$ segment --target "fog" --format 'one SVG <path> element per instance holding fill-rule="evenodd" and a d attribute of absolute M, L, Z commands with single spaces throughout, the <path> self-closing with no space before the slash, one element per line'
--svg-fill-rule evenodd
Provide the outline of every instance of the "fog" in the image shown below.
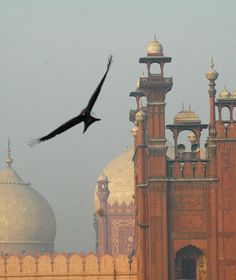
<path fill-rule="evenodd" d="M 173 58 L 171 63 L 166 66 L 165 76 L 173 76 L 174 85 L 166 100 L 166 124 L 172 123 L 175 113 L 181 110 L 183 102 L 187 109 L 190 103 L 192 108 L 201 118 L 203 123 L 207 123 L 209 115 L 208 104 L 208 82 L 205 77 L 205 73 L 209 68 L 210 57 L 214 57 L 215 68 L 219 73 L 216 87 L 219 92 L 225 84 L 230 92 L 236 88 L 235 74 L 236 68 L 236 40 L 235 1 L 195 1 L 185 0 L 177 1 L 157 0 L 141 1 L 137 0 L 121 1 L 102 0 L 98 1 L 75 0 L 5 1 L 1 0 L 0 5 L 0 129 L 0 169 L 5 167 L 4 160 L 7 154 L 7 141 L 9 136 L 11 143 L 13 167 L 24 181 L 28 182 L 47 199 L 55 212 L 57 223 L 56 251 L 89 251 L 95 249 L 95 233 L 93 228 L 94 192 L 97 178 L 109 161 L 132 144 L 131 130 L 132 126 L 128 119 L 129 110 L 135 107 L 135 102 L 129 96 L 129 92 L 136 88 L 136 82 L 142 73 L 146 73 L 145 66 L 138 63 L 139 57 L 146 55 L 148 45 L 155 33 L 158 40 L 163 46 L 164 54 Z M 47 142 L 31 148 L 26 144 L 29 140 L 42 136 L 77 114 L 87 103 L 106 69 L 107 59 L 111 53 L 114 57 L 114 61 L 97 102 L 93 109 L 95 116 L 103 120 L 92 125 L 83 135 L 83 125 L 81 124 Z M 172 138 L 167 133 L 170 143 Z"/>

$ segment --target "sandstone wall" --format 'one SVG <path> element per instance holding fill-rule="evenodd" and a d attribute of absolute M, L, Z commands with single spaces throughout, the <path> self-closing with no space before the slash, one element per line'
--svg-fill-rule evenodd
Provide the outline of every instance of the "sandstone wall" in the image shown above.
<path fill-rule="evenodd" d="M 19 279 L 24 280 L 33 280 L 37 279 L 46 280 L 101 280 L 136 280 L 136 259 L 134 259 L 130 265 L 128 261 L 128 257 L 124 255 L 120 255 L 113 257 L 109 255 L 105 255 L 99 258 L 92 253 L 86 254 L 88 255 L 72 253 L 73 254 L 58 254 L 52 255 L 48 254 L 36 256 L 27 255 L 22 257 L 14 255 L 5 257 L 0 257 L 0 279 L 11 280 L 15 280 Z"/>

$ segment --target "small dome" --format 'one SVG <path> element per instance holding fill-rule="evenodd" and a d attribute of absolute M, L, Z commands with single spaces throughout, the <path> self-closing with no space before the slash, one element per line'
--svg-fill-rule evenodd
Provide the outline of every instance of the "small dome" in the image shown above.
<path fill-rule="evenodd" d="M 111 206 L 116 202 L 120 204 L 124 202 L 127 204 L 133 202 L 134 186 L 134 164 L 132 159 L 134 154 L 134 148 L 132 145 L 130 148 L 116 157 L 106 165 L 106 166 L 99 177 L 106 173 L 109 182 L 108 187 L 110 194 L 108 197 L 108 202 Z M 173 160 L 174 157 L 175 150 L 173 145 L 168 142 L 166 143 L 168 147 L 167 156 Z M 95 190 L 94 199 L 95 197 L 95 206 L 96 212 L 101 209 L 98 196 L 97 197 L 98 185 L 97 183 Z"/>
<path fill-rule="evenodd" d="M 236 97 L 236 89 L 232 92 L 231 97 L 235 99 Z"/>
<path fill-rule="evenodd" d="M 50 252 L 52 253 L 54 249 L 54 241 L 56 233 L 56 221 L 54 213 L 47 201 L 27 183 L 24 183 L 15 170 L 10 167 L 13 160 L 9 156 L 6 160 L 8 166 L 0 172 L 0 229 L 1 227 L 0 236 L 0 251 L 4 253 L 8 253 L 20 254 L 24 252 L 31 254 Z"/>
<path fill-rule="evenodd" d="M 138 133 L 138 129 L 139 129 L 136 125 L 131 129 L 131 133 L 133 137 L 134 136 L 135 137 Z"/>
<path fill-rule="evenodd" d="M 229 91 L 227 89 L 225 85 L 224 87 L 220 93 L 219 96 L 220 99 L 230 99 L 231 95 Z"/>
<path fill-rule="evenodd" d="M 147 49 L 147 56 L 161 56 L 165 55 L 163 53 L 163 48 L 161 44 L 156 40 L 156 36 L 154 36 L 154 40 L 151 41 Z"/>
<path fill-rule="evenodd" d="M 98 177 L 98 182 L 107 182 L 108 180 L 108 178 L 104 173 L 102 174 Z"/>
<path fill-rule="evenodd" d="M 136 121 L 143 121 L 145 117 L 145 113 L 142 109 L 141 107 L 140 110 L 136 113 L 135 117 Z"/>
<path fill-rule="evenodd" d="M 174 124 L 180 124 L 197 123 L 201 123 L 201 121 L 198 115 L 193 111 L 192 111 L 190 107 L 189 110 L 184 110 L 184 108 L 179 112 L 175 115 L 174 120 Z"/>

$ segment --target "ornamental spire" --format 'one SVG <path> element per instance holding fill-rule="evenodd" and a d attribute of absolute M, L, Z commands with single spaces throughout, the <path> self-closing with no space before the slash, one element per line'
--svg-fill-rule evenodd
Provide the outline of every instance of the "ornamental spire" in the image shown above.
<path fill-rule="evenodd" d="M 210 67 L 212 70 L 214 66 L 213 57 L 211 57 L 210 63 Z"/>
<path fill-rule="evenodd" d="M 206 77 L 208 80 L 213 82 L 217 79 L 218 75 L 217 71 L 214 69 L 213 57 L 211 57 L 210 64 L 210 68 L 208 72 L 206 73 Z"/>
<path fill-rule="evenodd" d="M 5 161 L 7 164 L 10 169 L 11 167 L 11 163 L 12 165 L 13 159 L 11 157 L 10 140 L 8 137 L 8 144 L 7 157 Z"/>

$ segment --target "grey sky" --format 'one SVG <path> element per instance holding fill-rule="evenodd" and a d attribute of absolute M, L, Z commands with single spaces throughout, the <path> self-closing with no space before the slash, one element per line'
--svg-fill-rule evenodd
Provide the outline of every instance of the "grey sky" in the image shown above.
<path fill-rule="evenodd" d="M 236 1 L 222 1 L 203 0 L 157 1 L 121 0 L 117 1 L 105 0 L 94 1 L 80 0 L 22 1 L 0 0 L 0 129 L 0 153 L 1 167 L 5 166 L 4 161 L 7 149 L 7 138 L 10 137 L 15 168 L 23 180 L 31 182 L 33 187 L 46 197 L 54 210 L 57 220 L 57 235 L 55 247 L 57 251 L 88 251 L 94 249 L 95 236 L 92 224 L 94 189 L 97 177 L 108 162 L 133 142 L 130 132 L 132 126 L 128 119 L 129 109 L 134 107 L 134 100 L 129 99 L 129 92 L 135 89 L 137 80 L 146 67 L 138 63 L 139 56 L 145 56 L 147 47 L 154 34 L 163 46 L 165 55 L 173 57 L 172 63 L 166 67 L 166 74 L 174 77 L 174 84 L 172 92 L 168 94 L 166 110 L 167 123 L 172 122 L 175 113 L 181 110 L 182 101 L 187 107 L 190 102 L 193 110 L 200 115 L 203 122 L 208 122 L 208 87 L 205 73 L 208 69 L 210 56 L 214 57 L 215 67 L 219 74 L 217 89 L 221 89 L 225 83 L 231 92 L 236 86 L 235 76 L 236 62 L 236 23 L 235 19 Z M 28 140 L 44 135 L 78 113 L 86 105 L 89 98 L 106 69 L 107 58 L 109 54 L 114 54 L 114 62 L 106 80 L 99 99 L 94 108 L 95 115 L 103 120 L 88 128 L 87 134 L 82 135 L 83 125 L 78 126 L 46 143 L 41 144 L 31 149 L 26 144 Z"/>

